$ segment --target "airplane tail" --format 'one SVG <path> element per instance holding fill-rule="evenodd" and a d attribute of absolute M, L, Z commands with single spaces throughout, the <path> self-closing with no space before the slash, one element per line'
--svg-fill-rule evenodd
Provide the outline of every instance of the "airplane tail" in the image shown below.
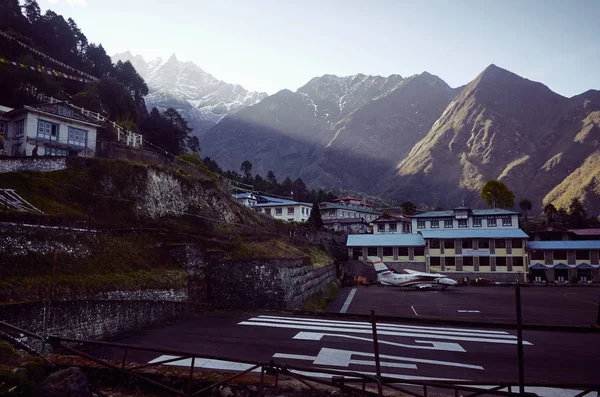
<path fill-rule="evenodd" d="M 373 265 L 376 273 L 378 277 L 385 275 L 388 273 L 392 273 L 392 272 L 384 263 L 381 258 L 374 256 L 369 256 L 368 259 Z"/>

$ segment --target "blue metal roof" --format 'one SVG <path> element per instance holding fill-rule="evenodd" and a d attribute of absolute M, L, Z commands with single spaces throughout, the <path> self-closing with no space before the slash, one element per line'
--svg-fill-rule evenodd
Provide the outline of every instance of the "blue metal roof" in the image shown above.
<path fill-rule="evenodd" d="M 472 209 L 470 213 L 474 216 L 502 215 L 518 215 L 519 213 L 514 211 L 496 208 L 490 209 Z M 433 211 L 427 212 L 420 214 L 414 215 L 413 218 L 418 218 L 441 217 L 449 217 L 454 216 L 454 210 L 448 210 L 446 211 Z"/>
<path fill-rule="evenodd" d="M 369 247 L 399 246 L 422 247 L 426 245 L 422 236 L 418 234 L 404 233 L 399 233 L 397 234 L 354 234 L 348 235 L 347 244 L 348 247 Z"/>
<path fill-rule="evenodd" d="M 258 204 L 255 206 L 264 206 L 287 205 L 294 205 L 301 204 L 307 206 L 312 207 L 312 203 L 301 202 L 297 202 L 292 200 L 272 197 L 260 195 L 258 198 Z"/>
<path fill-rule="evenodd" d="M 533 270 L 542 269 L 546 269 L 550 268 L 542 264 L 538 263 L 529 266 L 529 269 L 535 269 Z"/>
<path fill-rule="evenodd" d="M 256 199 L 256 195 L 255 197 L 252 193 L 240 193 L 238 194 L 232 194 L 233 198 L 238 199 L 242 199 L 247 198 L 252 199 Z"/>
<path fill-rule="evenodd" d="M 600 249 L 600 240 L 591 240 L 571 241 L 567 241 L 557 240 L 555 241 L 530 241 L 528 244 L 529 248 L 533 250 L 591 250 Z"/>
<path fill-rule="evenodd" d="M 571 267 L 566 264 L 562 263 L 561 263 L 554 265 L 553 268 L 556 269 L 570 269 Z"/>
<path fill-rule="evenodd" d="M 516 228 L 509 228 L 505 229 L 501 228 L 495 229 L 477 229 L 469 228 L 471 229 L 445 230 L 422 230 L 418 231 L 423 235 L 424 238 L 428 239 L 435 238 L 433 239 L 470 238 L 488 238 L 492 239 L 497 238 L 528 238 L 528 235 L 520 229 Z"/>
<path fill-rule="evenodd" d="M 577 264 L 576 268 L 581 269 L 591 269 L 595 267 L 587 263 L 582 263 L 578 265 Z"/>

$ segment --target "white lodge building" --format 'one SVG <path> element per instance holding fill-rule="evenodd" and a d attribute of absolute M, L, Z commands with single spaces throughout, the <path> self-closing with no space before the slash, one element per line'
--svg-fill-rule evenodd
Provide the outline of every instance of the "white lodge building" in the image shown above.
<path fill-rule="evenodd" d="M 26 106 L 16 109 L 0 106 L 0 134 L 3 138 L 4 154 L 10 156 L 32 156 L 37 145 L 37 156 L 62 156 L 73 155 L 91 157 L 95 156 L 97 129 L 99 125 L 72 106 L 62 103 L 54 103 L 31 106 Z"/>
<path fill-rule="evenodd" d="M 413 231 L 422 234 L 426 245 L 426 268 L 432 272 L 455 272 L 454 277 L 479 277 L 507 281 L 525 281 L 527 270 L 527 254 L 526 247 L 528 235 L 518 227 L 518 212 L 501 209 L 472 209 L 462 206 L 449 211 L 437 211 L 424 213 L 413 216 Z"/>
<path fill-rule="evenodd" d="M 382 223 L 387 223 L 380 232 L 369 235 L 348 235 L 347 246 L 351 257 L 356 260 L 365 260 L 367 256 L 375 255 L 392 264 L 396 268 L 408 268 L 433 272 L 443 272 L 454 278 L 469 278 L 480 277 L 496 281 L 525 281 L 527 270 L 527 255 L 526 246 L 528 235 L 518 227 L 518 212 L 501 209 L 472 209 L 465 207 L 458 207 L 453 210 L 428 212 L 412 216 L 411 233 L 406 233 L 407 229 L 396 226 L 395 231 L 389 227 L 391 219 L 381 219 Z"/>
<path fill-rule="evenodd" d="M 310 216 L 310 213 L 312 209 L 312 203 L 298 202 L 291 200 L 259 195 L 257 198 L 257 202 L 251 206 L 256 210 L 256 212 L 265 214 L 279 220 L 290 222 L 306 222 Z"/>

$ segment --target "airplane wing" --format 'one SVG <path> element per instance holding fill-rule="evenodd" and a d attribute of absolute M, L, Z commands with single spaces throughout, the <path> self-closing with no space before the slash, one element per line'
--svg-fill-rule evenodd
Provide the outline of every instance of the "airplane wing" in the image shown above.
<path fill-rule="evenodd" d="M 410 269 L 404 269 L 405 272 L 410 274 L 412 275 L 429 278 L 436 279 L 434 278 L 446 277 L 445 275 L 441 274 L 437 274 L 421 272 Z"/>

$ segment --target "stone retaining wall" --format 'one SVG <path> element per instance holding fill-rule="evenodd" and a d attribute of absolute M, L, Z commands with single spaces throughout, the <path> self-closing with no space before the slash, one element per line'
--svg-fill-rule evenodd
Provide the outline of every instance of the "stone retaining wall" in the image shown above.
<path fill-rule="evenodd" d="M 67 169 L 67 157 L 41 156 L 39 157 L 0 157 L 0 173 L 9 173 L 13 172 L 17 173 L 22 172 L 49 172 Z"/>

